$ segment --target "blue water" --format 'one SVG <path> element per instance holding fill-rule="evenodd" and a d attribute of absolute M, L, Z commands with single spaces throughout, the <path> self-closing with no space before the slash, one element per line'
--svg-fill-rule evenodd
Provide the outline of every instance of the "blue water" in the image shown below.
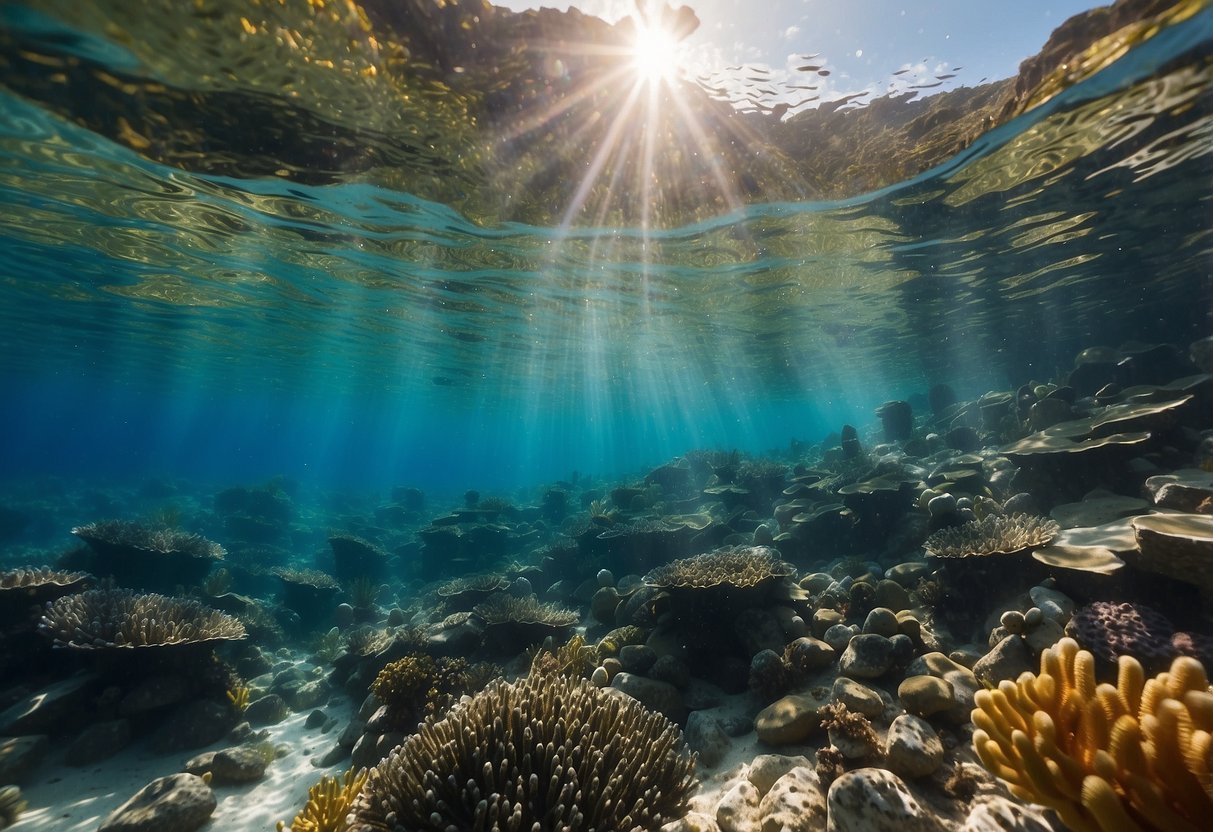
<path fill-rule="evenodd" d="M 155 476 L 221 484 L 264 481 L 277 475 L 330 487 L 372 490 L 407 484 L 434 494 L 521 492 L 574 474 L 621 478 L 696 447 L 779 453 L 794 439 L 817 441 L 846 422 L 869 427 L 882 400 L 920 397 L 931 384 L 948 381 L 962 397 L 1062 375 L 1083 347 L 1134 340 L 1187 343 L 1212 331 L 1210 70 L 1196 58 L 1213 49 L 1213 12 L 1205 10 L 1039 108 L 992 132 L 956 159 L 905 183 L 843 202 L 752 204 L 707 221 L 670 228 L 541 227 L 474 220 L 449 207 L 367 181 L 326 184 L 193 173 L 153 162 L 0 85 L 0 385 L 0 477 L 16 481 L 43 474 L 131 482 Z M 74 47 L 123 70 L 123 49 L 92 39 Z"/>

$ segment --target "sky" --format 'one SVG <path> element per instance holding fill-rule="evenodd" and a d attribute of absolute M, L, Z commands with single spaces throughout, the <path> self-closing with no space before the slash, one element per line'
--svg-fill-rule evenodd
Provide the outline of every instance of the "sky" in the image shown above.
<path fill-rule="evenodd" d="M 774 84 L 815 84 L 821 101 L 864 90 L 874 96 L 917 86 L 921 95 L 1013 76 L 1021 60 L 1037 52 L 1057 26 L 1076 13 L 1103 4 L 1080 0 L 1018 0 L 1004 3 L 985 0 L 677 0 L 672 5 L 690 5 L 702 24 L 686 41 L 684 60 L 692 73 L 724 80 L 730 73 L 712 75 L 729 66 L 748 65 L 737 77 L 756 66 L 769 68 Z M 582 0 L 570 4 L 561 0 L 493 0 L 496 4 L 517 10 L 547 6 L 564 9 L 570 5 L 613 22 L 633 11 L 633 0 Z M 803 65 L 821 66 L 829 75 L 795 71 Z M 799 101 L 809 93 L 801 92 L 771 100 Z M 935 87 L 939 75 L 947 76 Z M 800 57 L 817 54 L 812 60 Z"/>

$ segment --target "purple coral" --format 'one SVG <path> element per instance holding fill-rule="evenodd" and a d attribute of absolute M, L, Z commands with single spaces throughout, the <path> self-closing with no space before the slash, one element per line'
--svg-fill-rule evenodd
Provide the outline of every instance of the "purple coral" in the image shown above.
<path fill-rule="evenodd" d="M 1076 610 L 1065 632 L 1103 661 L 1115 664 L 1122 655 L 1132 656 L 1142 662 L 1147 668 L 1166 664 L 1176 655 L 1176 648 L 1172 645 L 1173 625 L 1164 615 L 1145 605 L 1129 602 L 1111 602 L 1097 601 Z"/>

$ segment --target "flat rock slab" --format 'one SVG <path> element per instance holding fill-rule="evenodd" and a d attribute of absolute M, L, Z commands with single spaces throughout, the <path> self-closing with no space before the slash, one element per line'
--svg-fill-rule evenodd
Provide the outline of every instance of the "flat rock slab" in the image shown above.
<path fill-rule="evenodd" d="M 209 785 L 200 777 L 192 774 L 175 774 L 152 781 L 108 816 L 99 827 L 98 832 L 194 832 L 206 823 L 217 806 L 217 800 Z"/>
<path fill-rule="evenodd" d="M 23 784 L 28 782 L 30 773 L 44 757 L 49 747 L 47 735 L 31 735 L 25 736 L 0 738 L 0 784 Z"/>
<path fill-rule="evenodd" d="M 80 724 L 85 714 L 89 713 L 88 702 L 92 695 L 97 678 L 90 674 L 76 676 L 53 684 L 34 693 L 0 713 L 0 735 L 15 736 L 70 731 Z"/>

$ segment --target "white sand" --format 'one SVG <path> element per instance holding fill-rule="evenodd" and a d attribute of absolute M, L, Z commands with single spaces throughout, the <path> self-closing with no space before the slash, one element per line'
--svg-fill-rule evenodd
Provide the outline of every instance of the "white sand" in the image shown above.
<path fill-rule="evenodd" d="M 14 832 L 94 832 L 107 815 L 155 778 L 182 771 L 186 760 L 204 751 L 229 747 L 232 743 L 222 741 L 206 748 L 155 756 L 145 748 L 145 740 L 140 740 L 108 760 L 79 769 L 62 765 L 63 747 L 53 749 L 35 773 L 37 781 L 21 789 L 29 807 L 15 826 L 9 828 Z M 322 708 L 338 724 L 327 733 L 304 727 L 307 714 L 295 714 L 276 726 L 269 726 L 268 741 L 276 745 L 285 743 L 292 749 L 288 755 L 271 763 L 263 779 L 251 784 L 214 786 L 218 805 L 205 829 L 235 832 L 269 832 L 279 819 L 289 823 L 306 802 L 307 790 L 325 774 L 341 774 L 349 765 L 348 758 L 330 769 L 317 769 L 310 761 L 323 755 L 331 748 L 353 712 L 354 706 L 344 695 L 336 695 L 334 705 Z"/>

